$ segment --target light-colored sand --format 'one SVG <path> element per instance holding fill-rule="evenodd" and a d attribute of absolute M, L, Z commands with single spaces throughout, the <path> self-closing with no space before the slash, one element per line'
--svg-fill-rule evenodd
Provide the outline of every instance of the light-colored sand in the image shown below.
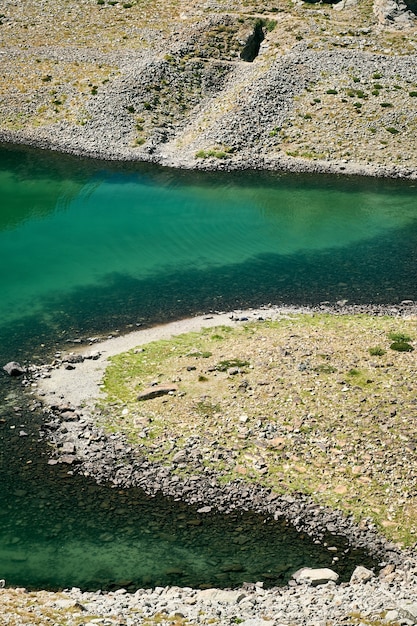
<path fill-rule="evenodd" d="M 49 378 L 38 379 L 38 393 L 46 404 L 52 404 L 65 402 L 77 407 L 85 407 L 92 408 L 100 396 L 100 387 L 109 357 L 142 345 L 161 339 L 168 339 L 173 336 L 214 326 L 225 325 L 231 326 L 247 319 L 255 320 L 261 317 L 273 319 L 286 314 L 300 312 L 302 309 L 286 308 L 272 308 L 259 310 L 239 311 L 232 313 L 220 313 L 189 318 L 141 330 L 93 344 L 86 348 L 71 351 L 86 356 L 99 352 L 101 357 L 97 360 L 87 359 L 75 365 L 75 369 L 67 369 L 63 366 L 51 370 Z"/>

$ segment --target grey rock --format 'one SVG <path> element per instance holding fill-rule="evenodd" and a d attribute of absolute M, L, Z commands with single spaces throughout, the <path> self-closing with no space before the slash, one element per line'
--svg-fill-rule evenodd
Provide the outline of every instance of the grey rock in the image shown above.
<path fill-rule="evenodd" d="M 210 506 L 205 506 L 201 508 L 196 512 L 201 513 L 208 513 L 212 511 L 212 507 Z"/>
<path fill-rule="evenodd" d="M 18 362 L 12 361 L 6 364 L 3 368 L 3 369 L 9 376 L 16 377 L 20 376 L 26 373 L 26 371 Z"/>
<path fill-rule="evenodd" d="M 64 442 L 62 447 L 61 450 L 62 453 L 71 455 L 75 454 L 76 449 L 74 443 L 72 442 L 66 441 L 68 442 Z"/>
<path fill-rule="evenodd" d="M 177 385 L 172 384 L 170 385 L 157 385 L 149 387 L 140 392 L 136 399 L 139 401 L 143 401 L 156 398 L 171 393 L 176 392 L 178 389 Z"/>
<path fill-rule="evenodd" d="M 329 568 L 309 568 L 305 567 L 297 571 L 292 575 L 292 579 L 296 581 L 299 585 L 305 583 L 315 586 L 328 583 L 329 582 L 337 582 L 339 578 L 338 574 Z"/>
<path fill-rule="evenodd" d="M 351 584 L 360 583 L 365 583 L 375 577 L 375 574 L 370 570 L 362 566 L 357 566 L 351 576 L 350 581 Z"/>
<path fill-rule="evenodd" d="M 197 600 L 206 603 L 233 604 L 237 604 L 247 596 L 240 590 L 222 590 L 213 588 L 201 591 L 197 592 Z"/>
<path fill-rule="evenodd" d="M 394 26 L 400 29 L 415 26 L 415 17 L 412 12 L 408 10 L 406 3 L 402 0 L 375 0 L 374 5 L 374 13 L 381 24 L 386 25 Z"/>
<path fill-rule="evenodd" d="M 417 603 L 415 602 L 413 603 L 404 603 L 399 606 L 398 609 L 399 614 L 404 618 L 412 621 L 413 624 L 417 624 Z"/>

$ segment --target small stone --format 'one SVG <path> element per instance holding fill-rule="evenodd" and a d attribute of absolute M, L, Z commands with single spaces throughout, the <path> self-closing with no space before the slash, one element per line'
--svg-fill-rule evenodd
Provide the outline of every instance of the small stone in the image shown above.
<path fill-rule="evenodd" d="M 74 443 L 67 441 L 68 442 L 64 442 L 62 447 L 61 451 L 63 454 L 67 454 L 71 455 L 75 453 L 76 449 Z"/>
<path fill-rule="evenodd" d="M 392 574 L 395 570 L 396 569 L 394 564 L 391 563 L 387 565 L 382 569 L 381 569 L 379 573 L 379 577 L 382 579 Z"/>
<path fill-rule="evenodd" d="M 417 623 L 417 603 L 403 603 L 398 607 L 398 611 L 401 616 L 402 617 L 406 619 L 411 620 L 413 624 Z"/>
<path fill-rule="evenodd" d="M 372 571 L 368 569 L 363 566 L 357 566 L 351 576 L 350 581 L 351 584 L 360 583 L 365 583 L 375 577 L 375 575 Z"/>
<path fill-rule="evenodd" d="M 398 620 L 399 616 L 399 615 L 398 611 L 394 610 L 390 610 L 385 614 L 384 621 L 389 622 L 393 622 Z"/>
<path fill-rule="evenodd" d="M 70 465 L 74 464 L 76 461 L 76 457 L 71 455 L 64 455 L 59 458 L 59 462 L 62 463 Z"/>
<path fill-rule="evenodd" d="M 197 513 L 208 513 L 212 511 L 212 507 L 210 506 L 205 506 L 197 510 Z"/>

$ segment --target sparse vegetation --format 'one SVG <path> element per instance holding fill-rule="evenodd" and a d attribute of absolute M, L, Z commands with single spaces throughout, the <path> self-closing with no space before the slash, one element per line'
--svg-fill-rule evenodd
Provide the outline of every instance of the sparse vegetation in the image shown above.
<path fill-rule="evenodd" d="M 106 402 L 102 408 L 104 423 L 108 429 L 122 430 L 150 459 L 168 464 L 189 436 L 197 437 L 204 457 L 200 466 L 190 465 L 187 471 L 194 474 L 208 466 L 217 470 L 225 481 L 234 478 L 258 481 L 278 492 L 299 491 L 310 494 L 317 502 L 342 509 L 356 518 L 370 517 L 384 534 L 406 544 L 414 543 L 417 532 L 417 499 L 413 494 L 415 454 L 413 422 L 408 417 L 415 412 L 413 354 L 391 350 L 393 339 L 411 339 L 416 320 L 396 320 L 394 329 L 392 318 L 304 315 L 273 322 L 256 323 L 237 328 L 210 329 L 151 344 L 138 354 L 131 351 L 112 359 L 105 378 Z M 146 407 L 136 401 L 138 391 L 156 377 L 161 382 L 178 381 L 178 393 L 174 396 L 153 399 Z M 221 466 L 205 441 L 216 435 L 216 453 L 221 452 Z M 137 437 L 138 428 L 142 431 L 145 421 L 149 432 L 145 439 Z M 261 439 L 266 443 L 261 450 L 255 443 Z M 124 408 L 129 418 L 119 419 Z"/>
<path fill-rule="evenodd" d="M 196 158 L 203 159 L 213 158 L 218 159 L 225 159 L 229 156 L 232 151 L 230 148 L 225 148 L 221 149 L 217 149 L 199 150 L 195 155 Z"/>
<path fill-rule="evenodd" d="M 414 348 L 408 342 L 404 341 L 394 341 L 390 346 L 391 349 L 398 352 L 410 352 L 414 350 Z"/>
<path fill-rule="evenodd" d="M 382 348 L 383 347 L 377 346 L 369 349 L 369 354 L 372 356 L 383 356 L 386 352 L 387 351 Z"/>

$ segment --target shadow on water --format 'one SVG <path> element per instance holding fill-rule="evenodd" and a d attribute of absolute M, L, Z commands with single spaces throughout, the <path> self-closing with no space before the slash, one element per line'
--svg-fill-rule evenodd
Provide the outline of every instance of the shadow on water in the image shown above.
<path fill-rule="evenodd" d="M 20 319 L 0 328 L 0 357 L 4 360 L 29 358 L 34 361 L 44 358 L 46 352 L 68 340 L 117 330 L 124 331 L 136 329 L 138 325 L 153 325 L 204 312 L 259 306 L 269 302 L 276 304 L 309 305 L 345 300 L 350 304 L 381 304 L 396 303 L 416 297 L 417 253 L 417 225 L 405 227 L 394 234 L 342 248 L 300 253 L 296 256 L 265 254 L 242 263 L 219 268 L 191 269 L 163 273 L 142 279 L 117 274 L 107 276 L 106 284 L 80 288 L 63 296 L 49 297 L 44 304 L 45 313 Z"/>

